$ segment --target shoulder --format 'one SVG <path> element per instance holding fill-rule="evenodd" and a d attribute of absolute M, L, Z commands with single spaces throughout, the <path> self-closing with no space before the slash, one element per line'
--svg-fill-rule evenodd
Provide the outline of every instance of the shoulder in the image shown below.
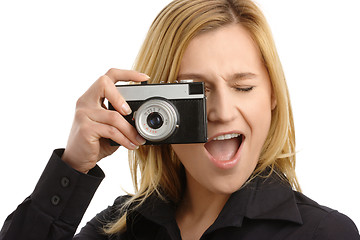
<path fill-rule="evenodd" d="M 108 207 L 99 213 L 86 224 L 81 230 L 73 239 L 76 240 L 80 240 L 84 239 L 89 240 L 95 239 L 97 240 L 104 239 L 108 239 L 108 236 L 104 234 L 103 230 L 106 225 L 119 219 L 125 212 L 120 210 L 131 196 L 121 196 L 115 199 L 113 205 Z"/>
<path fill-rule="evenodd" d="M 351 219 L 345 215 L 333 209 L 320 205 L 303 194 L 298 192 L 294 192 L 297 205 L 303 221 L 303 228 L 313 233 L 313 239 L 360 239 L 359 233 L 357 227 Z"/>
<path fill-rule="evenodd" d="M 114 205 L 113 203 L 114 208 L 116 206 L 120 207 L 118 206 L 122 206 L 132 197 L 129 195 L 124 195 L 117 197 L 114 201 Z"/>
<path fill-rule="evenodd" d="M 126 211 L 126 209 L 123 209 L 124 205 L 128 202 L 128 200 L 132 197 L 128 195 L 124 195 L 116 198 L 112 206 L 110 206 L 101 213 L 103 213 L 102 216 L 105 222 L 110 222 L 114 221 L 120 218 Z"/>

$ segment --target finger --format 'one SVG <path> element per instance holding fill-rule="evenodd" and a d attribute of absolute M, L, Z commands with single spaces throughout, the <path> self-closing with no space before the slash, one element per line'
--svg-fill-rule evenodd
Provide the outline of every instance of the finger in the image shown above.
<path fill-rule="evenodd" d="M 77 103 L 77 108 L 94 108 L 95 106 L 99 108 L 104 108 L 104 99 L 106 98 L 114 107 L 117 111 L 124 115 L 127 115 L 131 113 L 131 110 L 125 100 L 118 91 L 116 87 L 110 78 L 104 75 L 97 80 L 84 94 L 84 95 L 80 97 Z"/>
<path fill-rule="evenodd" d="M 146 140 L 141 137 L 133 126 L 119 113 L 115 111 L 108 110 L 102 109 L 98 109 L 89 113 L 89 118 L 93 121 L 111 126 L 112 126 L 119 130 L 128 140 L 136 145 L 141 145 L 145 144 Z M 117 143 L 121 144 L 120 142 Z"/>
<path fill-rule="evenodd" d="M 115 109 L 125 115 L 131 114 L 131 110 L 122 97 L 118 92 L 114 84 L 119 81 L 134 81 L 139 82 L 148 80 L 150 78 L 145 74 L 139 73 L 135 71 L 131 70 L 122 70 L 113 68 L 109 70 L 106 74 L 100 77 L 85 93 L 82 97 L 80 97 L 78 102 L 80 106 L 97 103 L 95 104 L 101 103 L 98 105 L 102 106 L 104 98 L 107 98 L 111 102 Z"/>
<path fill-rule="evenodd" d="M 140 82 L 149 80 L 150 78 L 149 76 L 143 73 L 140 73 L 136 71 L 132 70 L 122 70 L 113 68 L 109 70 L 108 71 L 105 75 L 105 76 L 109 77 L 112 82 L 115 83 L 119 81 L 131 81 Z"/>
<path fill-rule="evenodd" d="M 114 84 L 110 79 L 111 78 L 104 76 L 106 78 L 102 83 L 102 87 L 101 85 L 98 89 L 102 92 L 99 93 L 101 107 L 103 108 L 103 99 L 107 99 L 112 105 L 116 111 L 117 111 L 123 115 L 129 115 L 132 111 L 130 107 L 127 103 L 126 101 L 119 92 Z"/>
<path fill-rule="evenodd" d="M 97 135 L 99 136 L 95 137 L 99 139 L 101 138 L 105 138 L 110 139 L 118 143 L 126 148 L 130 150 L 133 150 L 138 149 L 139 146 L 130 141 L 125 135 L 116 128 L 112 126 L 96 122 L 95 121 L 93 126 Z"/>

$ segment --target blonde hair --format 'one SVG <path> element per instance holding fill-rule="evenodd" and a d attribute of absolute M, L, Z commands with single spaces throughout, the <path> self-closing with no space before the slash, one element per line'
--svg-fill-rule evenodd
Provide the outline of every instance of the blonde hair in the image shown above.
<path fill-rule="evenodd" d="M 293 118 L 288 90 L 280 60 L 268 25 L 264 16 L 258 7 L 250 0 L 175 0 L 163 9 L 154 21 L 150 28 L 134 66 L 135 70 L 145 73 L 152 77 L 151 83 L 168 82 L 174 82 L 177 77 L 181 60 L 185 50 L 191 40 L 201 33 L 211 31 L 230 24 L 240 24 L 246 28 L 259 48 L 265 65 L 268 71 L 277 105 L 272 112 L 272 119 L 270 129 L 262 150 L 258 164 L 252 176 L 257 176 L 269 168 L 287 180 L 295 190 L 301 191 L 295 173 L 295 138 Z M 108 225 L 104 230 L 108 234 L 112 234 L 126 230 L 126 213 L 141 205 L 146 198 L 155 192 L 161 197 L 179 204 L 185 185 L 183 167 L 170 145 L 148 146 L 141 146 L 137 151 L 129 151 L 129 162 L 135 189 L 135 194 L 123 205 L 119 207 L 121 212 L 125 212 L 118 220 Z"/>

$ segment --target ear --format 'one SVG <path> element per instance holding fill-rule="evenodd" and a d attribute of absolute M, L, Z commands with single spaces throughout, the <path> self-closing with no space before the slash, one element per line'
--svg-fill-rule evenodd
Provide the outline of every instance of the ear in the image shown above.
<path fill-rule="evenodd" d="M 274 110 L 277 105 L 277 100 L 273 90 L 271 92 L 271 109 Z"/>

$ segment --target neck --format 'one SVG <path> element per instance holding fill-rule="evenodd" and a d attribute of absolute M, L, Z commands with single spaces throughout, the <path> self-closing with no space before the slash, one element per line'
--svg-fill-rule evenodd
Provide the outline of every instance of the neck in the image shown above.
<path fill-rule="evenodd" d="M 229 194 L 214 193 L 200 185 L 197 181 L 187 174 L 187 186 L 184 195 L 183 199 L 180 204 L 177 210 L 176 215 L 176 219 L 178 223 L 180 229 L 182 233 L 191 230 L 190 232 L 198 231 L 202 233 L 214 222 L 223 208 L 230 196 Z"/>

